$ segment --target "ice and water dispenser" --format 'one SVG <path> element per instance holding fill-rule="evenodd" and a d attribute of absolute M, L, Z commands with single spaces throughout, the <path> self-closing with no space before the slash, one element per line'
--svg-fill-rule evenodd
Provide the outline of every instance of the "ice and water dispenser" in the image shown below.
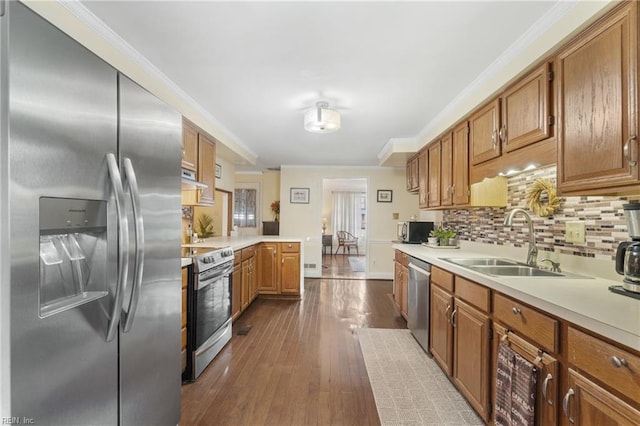
<path fill-rule="evenodd" d="M 70 199 L 42 197 L 39 203 L 40 273 L 39 289 L 40 317 L 47 317 L 103 297 L 108 294 L 107 279 L 107 201 L 98 200 Z"/>

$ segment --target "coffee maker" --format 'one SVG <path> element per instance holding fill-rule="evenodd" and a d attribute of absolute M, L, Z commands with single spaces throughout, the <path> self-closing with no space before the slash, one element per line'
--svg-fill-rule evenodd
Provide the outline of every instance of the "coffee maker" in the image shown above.
<path fill-rule="evenodd" d="M 623 207 L 624 213 L 627 220 L 628 232 L 633 241 L 627 242 L 621 242 L 618 247 L 616 255 L 616 272 L 624 276 L 623 285 L 624 290 L 636 293 L 640 293 L 640 203 L 624 204 Z"/>

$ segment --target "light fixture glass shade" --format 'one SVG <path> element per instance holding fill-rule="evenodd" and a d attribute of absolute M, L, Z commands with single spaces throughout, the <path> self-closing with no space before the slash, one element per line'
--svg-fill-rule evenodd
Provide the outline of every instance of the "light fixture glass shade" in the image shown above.
<path fill-rule="evenodd" d="M 324 102 L 318 102 L 315 109 L 310 110 L 305 113 L 304 120 L 304 127 L 306 131 L 317 133 L 330 133 L 339 130 L 341 125 L 340 114 L 337 110 L 328 109 L 328 103 Z"/>

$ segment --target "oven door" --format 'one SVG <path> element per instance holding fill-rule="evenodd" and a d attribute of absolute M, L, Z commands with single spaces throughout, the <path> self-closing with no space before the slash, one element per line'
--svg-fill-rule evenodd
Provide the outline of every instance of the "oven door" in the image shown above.
<path fill-rule="evenodd" d="M 211 270 L 198 274 L 196 277 L 194 296 L 195 308 L 195 349 L 199 348 L 222 326 L 231 318 L 231 283 L 229 276 L 233 268 L 232 261 L 227 265 L 221 265 Z"/>

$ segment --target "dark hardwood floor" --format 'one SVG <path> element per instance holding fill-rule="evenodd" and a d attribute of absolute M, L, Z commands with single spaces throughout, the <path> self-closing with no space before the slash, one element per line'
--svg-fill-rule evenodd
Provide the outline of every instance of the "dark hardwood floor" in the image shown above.
<path fill-rule="evenodd" d="M 323 254 L 322 258 L 323 262 L 322 277 L 327 278 L 361 279 L 366 279 L 366 272 L 353 271 L 349 262 L 349 255 L 341 254 Z M 362 259 L 366 263 L 366 256 L 357 256 Z"/>
<path fill-rule="evenodd" d="M 389 295 L 392 290 L 391 281 L 333 279 L 305 279 L 305 293 L 302 301 L 283 301 L 258 298 L 235 323 L 233 338 L 195 383 L 184 385 L 182 389 L 182 417 L 179 425 L 376 425 L 380 423 L 356 333 L 360 327 L 387 328 L 406 328 L 406 323 L 396 310 Z M 238 329 L 249 325 L 253 327 L 247 335 L 236 335 Z"/>

